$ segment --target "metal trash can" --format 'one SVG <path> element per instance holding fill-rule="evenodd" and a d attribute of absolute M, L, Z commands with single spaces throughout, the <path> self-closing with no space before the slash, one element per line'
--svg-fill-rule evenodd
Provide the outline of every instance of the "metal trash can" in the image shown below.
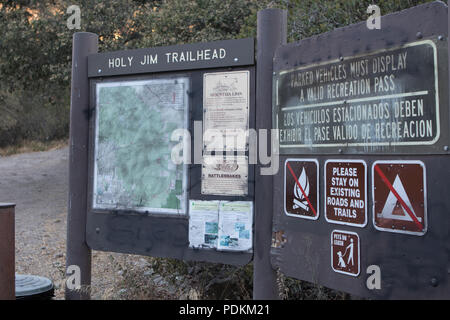
<path fill-rule="evenodd" d="M 52 281 L 47 278 L 38 276 L 30 275 L 21 275 L 15 274 L 15 290 L 16 300 L 48 300 L 54 297 L 54 287 Z"/>

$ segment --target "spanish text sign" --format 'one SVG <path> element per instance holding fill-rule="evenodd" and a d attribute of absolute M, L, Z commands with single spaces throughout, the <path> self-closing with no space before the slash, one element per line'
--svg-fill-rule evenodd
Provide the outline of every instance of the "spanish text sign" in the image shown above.
<path fill-rule="evenodd" d="M 318 153 L 325 147 L 349 147 L 353 146 L 394 148 L 395 146 L 422 145 L 433 145 L 439 138 L 440 132 L 437 64 L 437 51 L 435 43 L 430 40 L 424 40 L 393 49 L 387 49 L 357 56 L 339 59 L 280 72 L 275 79 L 276 124 L 279 131 L 281 153 L 294 153 L 305 148 L 319 147 Z"/>
<path fill-rule="evenodd" d="M 363 160 L 328 160 L 325 164 L 325 216 L 327 221 L 331 223 L 342 224 L 361 227 L 365 226 L 367 222 L 367 214 L 366 165 Z"/>
<path fill-rule="evenodd" d="M 426 185 L 426 171 L 424 163 L 420 161 L 396 160 L 388 161 L 377 161 L 373 164 L 372 171 L 372 186 L 374 208 L 373 211 L 373 220 L 375 228 L 379 230 L 400 233 L 419 235 L 423 235 L 427 229 Z"/>

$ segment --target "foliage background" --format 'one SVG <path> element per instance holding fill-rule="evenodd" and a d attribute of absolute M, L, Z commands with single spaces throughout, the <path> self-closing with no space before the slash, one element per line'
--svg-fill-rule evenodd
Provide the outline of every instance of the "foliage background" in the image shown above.
<path fill-rule="evenodd" d="M 71 49 L 72 36 L 75 31 L 85 31 L 99 34 L 99 51 L 108 51 L 248 37 L 256 37 L 256 19 L 258 10 L 270 7 L 288 9 L 288 41 L 292 42 L 350 24 L 366 20 L 369 16 L 366 11 L 368 6 L 373 3 L 379 5 L 383 15 L 423 3 L 430 0 L 218 0 L 128 0 L 106 1 L 72 0 L 0 0 L 0 147 L 19 144 L 24 140 L 48 141 L 67 137 L 69 128 Z M 186 263 L 159 259 L 155 267 L 168 276 L 175 271 L 192 276 L 205 293 L 204 297 L 229 298 L 251 298 L 251 267 L 237 268 L 220 265 Z M 279 276 L 280 290 L 285 298 L 343 297 L 338 294 L 331 295 L 322 289 L 310 290 L 311 285 Z M 81 7 L 81 30 L 68 30 L 66 23 L 70 15 L 66 13 L 67 7 L 75 4 Z M 209 288 L 220 287 L 225 283 L 226 288 L 236 290 L 226 294 L 208 293 Z"/>
<path fill-rule="evenodd" d="M 366 8 L 373 2 L 379 5 L 383 15 L 422 3 L 428 0 L 290 0 L 128 0 L 106 1 L 71 0 L 0 0 L 0 147 L 19 143 L 24 139 L 44 141 L 65 138 L 68 134 L 70 95 L 71 47 L 73 30 L 67 29 L 66 22 L 70 15 L 65 12 L 69 6 L 75 4 L 81 7 L 81 30 L 99 34 L 100 51 L 107 51 L 237 38 L 256 36 L 256 21 L 257 11 L 269 7 L 287 8 L 289 20 L 288 41 L 294 41 L 367 19 Z"/>

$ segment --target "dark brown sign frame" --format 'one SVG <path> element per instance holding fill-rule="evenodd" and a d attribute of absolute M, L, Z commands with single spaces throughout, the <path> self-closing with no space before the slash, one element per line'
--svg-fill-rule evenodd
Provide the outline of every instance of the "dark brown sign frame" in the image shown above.
<path fill-rule="evenodd" d="M 252 260 L 253 252 L 238 252 L 220 251 L 213 249 L 197 249 L 189 247 L 188 233 L 189 229 L 189 215 L 176 216 L 152 212 L 137 212 L 130 210 L 118 210 L 94 209 L 92 205 L 94 165 L 94 140 L 96 101 L 96 84 L 120 81 L 142 80 L 184 76 L 190 79 L 188 130 L 191 132 L 191 146 L 194 147 L 194 121 L 203 121 L 203 74 L 213 72 L 246 70 L 250 71 L 250 109 L 249 128 L 255 127 L 255 76 L 253 39 L 241 39 L 165 47 L 103 53 L 89 56 L 90 98 L 89 123 L 89 166 L 87 207 L 86 240 L 90 248 L 95 250 L 137 254 L 149 256 L 176 258 L 182 260 L 203 261 L 236 265 L 245 265 Z M 208 50 L 212 48 L 224 48 L 233 59 L 225 59 L 209 63 L 198 61 L 190 63 L 186 62 L 168 66 L 167 64 L 115 69 L 105 72 L 105 63 L 110 59 L 141 55 L 150 52 L 162 53 L 176 50 L 184 51 Z M 201 194 L 201 164 L 190 164 L 188 168 L 188 199 L 203 200 L 254 201 L 254 165 L 249 165 L 248 188 L 248 195 L 240 197 L 236 196 L 207 196 Z M 192 151 L 192 163 L 194 163 L 194 155 Z M 102 69 L 101 73 L 95 71 Z"/>

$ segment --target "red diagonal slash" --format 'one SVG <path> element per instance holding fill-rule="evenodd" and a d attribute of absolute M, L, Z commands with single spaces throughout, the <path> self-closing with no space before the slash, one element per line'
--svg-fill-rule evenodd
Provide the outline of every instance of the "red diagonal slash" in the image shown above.
<path fill-rule="evenodd" d="M 316 212 L 310 201 L 305 192 L 301 186 L 289 163 L 290 162 L 287 162 L 287 166 L 295 180 L 295 181 L 299 187 L 309 206 L 313 212 L 314 214 L 314 216 L 316 216 Z"/>
<path fill-rule="evenodd" d="M 420 229 L 420 230 L 424 230 L 422 225 L 418 220 L 415 215 L 403 200 L 393 187 L 392 185 L 384 174 L 378 166 L 379 165 L 375 165 L 375 169 L 383 181 L 395 196 L 406 211 L 411 218 Z"/>

